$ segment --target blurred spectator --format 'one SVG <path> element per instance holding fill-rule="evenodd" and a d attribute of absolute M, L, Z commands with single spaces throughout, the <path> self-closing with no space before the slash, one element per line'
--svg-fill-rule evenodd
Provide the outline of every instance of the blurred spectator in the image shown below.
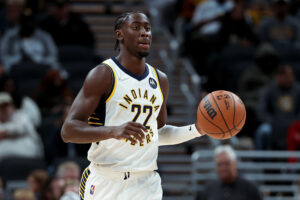
<path fill-rule="evenodd" d="M 208 0 L 198 4 L 194 13 L 192 20 L 192 24 L 194 29 L 197 29 L 198 34 L 200 35 L 204 35 L 217 34 L 220 29 L 221 25 L 220 19 L 225 13 L 230 11 L 234 7 L 234 3 L 230 0 Z"/>
<path fill-rule="evenodd" d="M 300 88 L 299 83 L 295 81 L 292 67 L 288 64 L 281 64 L 275 71 L 275 80 L 273 80 L 264 87 L 261 91 L 259 98 L 259 103 L 257 109 L 257 117 L 262 123 L 258 128 L 255 134 L 256 149 L 261 150 L 265 149 L 280 150 L 285 150 L 287 147 L 287 131 L 288 127 L 294 120 L 299 119 L 300 113 Z"/>
<path fill-rule="evenodd" d="M 274 70 L 279 66 L 280 60 L 278 55 L 275 50 L 271 45 L 267 44 L 262 44 L 257 50 L 255 60 L 255 65 L 251 66 L 244 71 L 240 78 L 238 82 L 238 93 L 245 105 L 247 110 L 247 120 L 245 129 L 243 129 L 243 133 L 248 136 L 252 138 L 253 133 L 256 129 L 258 125 L 258 121 L 256 116 L 256 112 L 260 91 L 264 86 L 270 82 L 273 77 Z"/>
<path fill-rule="evenodd" d="M 34 128 L 34 126 L 27 116 L 22 113 L 17 111 L 13 103 L 12 98 L 9 94 L 4 92 L 0 92 L 0 160 L 7 157 L 17 156 L 20 157 L 27 157 L 38 158 L 43 156 L 43 146 L 38 134 L 37 133 Z"/>
<path fill-rule="evenodd" d="M 79 180 L 74 180 L 76 179 L 72 180 L 66 181 L 65 186 L 63 191 L 63 195 L 60 200 L 80 200 L 79 191 L 80 185 Z"/>
<path fill-rule="evenodd" d="M 299 151 L 300 149 L 300 122 L 299 120 L 295 120 L 297 121 L 292 122 L 289 127 L 288 129 L 287 144 L 287 150 L 292 151 Z M 299 162 L 299 160 L 300 158 L 289 158 L 289 162 Z"/>
<path fill-rule="evenodd" d="M 216 171 L 218 176 L 218 180 L 212 181 L 207 184 L 206 185 L 201 193 L 198 193 L 197 200 L 223 200 L 227 199 L 234 200 L 262 200 L 262 196 L 259 191 L 257 187 L 252 183 L 246 180 L 239 175 L 238 176 L 237 161 L 237 157 L 233 149 L 228 145 L 218 146 L 215 150 L 215 155 Z"/>
<path fill-rule="evenodd" d="M 45 195 L 46 186 L 48 179 L 49 181 L 49 176 L 47 172 L 47 171 L 39 169 L 32 171 L 27 178 L 28 187 L 34 194 L 36 199 L 39 200 L 45 200 L 44 193 Z"/>
<path fill-rule="evenodd" d="M 3 200 L 3 192 L 4 194 L 3 183 L 2 178 L 0 176 L 0 200 Z"/>
<path fill-rule="evenodd" d="M 6 77 L 6 73 L 5 73 L 3 65 L 1 63 L 1 57 L 0 59 L 0 85 L 2 85 L 5 77 Z"/>
<path fill-rule="evenodd" d="M 196 2 L 195 0 L 184 0 L 182 3 L 181 16 L 182 17 L 188 22 L 191 20 L 194 14 L 195 9 L 198 4 L 204 1 L 207 1 L 205 0 L 200 0 Z"/>
<path fill-rule="evenodd" d="M 90 144 L 78 144 L 64 143 L 61 138 L 61 133 L 60 135 L 62 125 L 64 122 L 66 118 L 70 108 L 71 104 L 71 102 L 67 102 L 65 105 L 64 110 L 60 118 L 58 118 L 52 126 L 51 130 L 48 130 L 46 134 L 45 135 L 44 143 L 45 149 L 45 155 L 47 160 L 49 164 L 53 164 L 53 163 L 57 158 L 68 157 L 75 157 L 82 156 L 80 157 L 86 156 L 86 153 L 90 147 Z M 52 148 L 55 144 L 56 148 Z"/>
<path fill-rule="evenodd" d="M 268 1 L 269 0 L 252 0 L 249 7 L 247 10 L 247 14 L 251 19 L 253 23 L 253 24 L 256 28 L 260 23 L 263 18 L 273 15 L 272 14 Z"/>
<path fill-rule="evenodd" d="M 263 41 L 269 42 L 275 45 L 293 45 L 299 43 L 300 35 L 299 23 L 297 21 L 293 16 L 289 15 L 289 0 L 273 0 L 272 9 L 274 16 L 272 17 L 267 18 L 261 21 L 261 23 L 258 32 L 261 39 Z"/>
<path fill-rule="evenodd" d="M 63 181 L 72 180 L 80 180 L 81 175 L 81 171 L 80 166 L 76 163 L 72 161 L 66 161 L 62 163 L 58 166 L 56 173 L 56 177 L 65 180 Z"/>
<path fill-rule="evenodd" d="M 44 19 L 40 23 L 41 28 L 45 30 L 51 34 L 54 40 L 58 46 L 65 45 L 81 45 L 88 46 L 93 48 L 94 44 L 94 37 L 87 24 L 83 21 L 79 15 L 71 11 L 71 7 L 68 0 L 52 0 L 49 10 L 49 16 Z"/>
<path fill-rule="evenodd" d="M 27 115 L 29 119 L 33 124 L 36 128 L 37 127 L 41 124 L 41 113 L 39 108 L 35 101 L 28 96 L 23 96 L 25 97 L 20 96 L 18 92 L 18 85 L 16 81 L 12 78 L 8 76 L 5 76 L 0 83 L 0 91 L 9 93 L 12 97 L 15 105 L 19 112 L 21 112 L 25 115 Z"/>
<path fill-rule="evenodd" d="M 255 110 L 258 102 L 259 92 L 261 88 L 271 81 L 274 71 L 278 66 L 280 62 L 280 59 L 274 48 L 268 44 L 262 44 L 257 50 L 255 60 L 255 65 L 245 70 L 241 77 L 239 81 L 239 93 L 245 104 L 247 106 Z"/>
<path fill-rule="evenodd" d="M 81 173 L 81 170 L 78 164 L 72 161 L 65 161 L 58 166 L 55 177 L 52 181 L 51 185 L 52 187 L 52 192 L 54 196 L 54 199 L 57 200 L 59 199 L 66 193 L 74 190 L 73 183 L 79 182 Z M 79 193 L 77 193 L 78 198 L 79 197 Z M 65 197 L 68 196 L 67 193 Z M 77 198 L 73 199 L 76 200 Z"/>
<path fill-rule="evenodd" d="M 21 15 L 26 4 L 26 0 L 6 0 L 5 3 L 5 8 L 3 11 L 3 13 L 0 13 L 0 16 L 2 16 L 0 19 L 0 36 L 3 35 L 6 30 L 12 28 L 20 23 L 20 21 Z"/>
<path fill-rule="evenodd" d="M 36 93 L 34 98 L 35 100 L 38 104 L 41 110 L 43 115 L 52 114 L 58 114 L 63 113 L 65 104 L 73 100 L 73 95 L 71 90 L 68 86 L 67 81 L 63 79 L 59 71 L 54 69 L 50 69 L 43 78 Z"/>
<path fill-rule="evenodd" d="M 27 189 L 16 189 L 18 190 L 14 191 L 13 196 L 14 200 L 37 200 L 34 195 L 34 194 L 31 190 Z"/>
<path fill-rule="evenodd" d="M 196 71 L 201 75 L 207 75 L 209 70 L 208 61 L 211 55 L 215 53 L 219 44 L 218 35 L 221 25 L 220 20 L 226 13 L 232 9 L 233 5 L 232 1 L 228 0 L 210 0 L 199 3 L 195 11 L 189 28 L 187 28 L 184 44 L 182 47 L 183 49 L 183 54 L 188 56 L 191 60 L 196 68 Z"/>
<path fill-rule="evenodd" d="M 63 194 L 64 181 L 63 180 L 58 178 L 54 178 L 51 182 L 51 194 L 49 193 L 50 198 L 51 196 L 51 200 L 60 200 L 60 199 Z"/>
<path fill-rule="evenodd" d="M 30 9 L 25 9 L 21 16 L 21 21 L 20 25 L 8 30 L 4 35 L 1 41 L 0 51 L 2 59 L 3 64 L 6 71 L 9 71 L 12 65 L 20 63 L 25 61 L 29 61 L 35 63 L 48 65 L 54 68 L 59 68 L 59 65 L 57 61 L 57 49 L 54 42 L 49 34 L 36 27 L 35 19 L 34 15 Z"/>
<path fill-rule="evenodd" d="M 247 47 L 250 46 L 254 46 L 258 44 L 259 44 L 259 40 L 255 33 L 254 32 L 252 23 L 249 18 L 246 14 L 246 2 L 243 0 L 235 0 L 234 7 L 234 8 L 223 17 L 221 22 L 222 24 L 219 33 L 218 37 L 221 49 L 225 46 L 234 44 Z"/>

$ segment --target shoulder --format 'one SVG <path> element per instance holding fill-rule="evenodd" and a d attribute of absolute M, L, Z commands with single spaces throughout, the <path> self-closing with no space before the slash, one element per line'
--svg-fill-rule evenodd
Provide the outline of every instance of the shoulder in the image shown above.
<path fill-rule="evenodd" d="M 247 188 L 249 190 L 256 191 L 257 189 L 257 188 L 254 183 L 250 181 L 245 179 L 246 178 L 240 177 L 238 177 L 237 181 L 237 185 L 241 187 Z"/>
<path fill-rule="evenodd" d="M 155 69 L 156 71 L 160 81 L 168 81 L 167 75 L 163 72 L 160 70 L 156 68 Z"/>
<path fill-rule="evenodd" d="M 7 39 L 11 37 L 17 36 L 20 29 L 19 26 L 14 26 L 16 27 L 11 28 L 4 32 L 4 34 L 2 38 L 4 39 L 5 37 Z"/>
<path fill-rule="evenodd" d="M 160 84 L 162 90 L 165 97 L 168 95 L 169 89 L 169 83 L 167 75 L 163 72 L 157 69 L 156 69 Z"/>
<path fill-rule="evenodd" d="M 107 79 L 112 75 L 112 71 L 110 67 L 107 65 L 103 63 L 101 63 L 92 69 L 88 74 L 86 78 L 86 80 L 90 81 L 101 82 L 105 81 Z M 103 78 L 105 79 L 100 79 Z"/>
<path fill-rule="evenodd" d="M 35 35 L 42 38 L 52 39 L 51 35 L 47 32 L 42 29 L 38 28 L 35 30 Z"/>
<path fill-rule="evenodd" d="M 213 180 L 208 182 L 207 182 L 204 187 L 205 189 L 205 191 L 216 190 L 220 184 L 220 181 L 218 180 Z"/>
<path fill-rule="evenodd" d="M 84 82 L 84 84 L 83 88 L 85 89 L 94 88 L 93 90 L 97 90 L 97 88 L 100 89 L 104 87 L 110 87 L 112 83 L 112 73 L 113 75 L 111 68 L 107 65 L 103 63 L 101 63 L 92 69 L 88 74 Z M 96 86 L 98 87 L 95 87 Z"/>

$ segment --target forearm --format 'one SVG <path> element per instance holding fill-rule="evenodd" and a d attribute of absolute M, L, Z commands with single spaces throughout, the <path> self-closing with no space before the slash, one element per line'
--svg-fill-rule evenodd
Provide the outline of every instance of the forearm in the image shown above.
<path fill-rule="evenodd" d="M 61 135 L 64 142 L 81 143 L 88 143 L 97 142 L 108 139 L 112 138 L 112 127 L 103 126 L 99 127 L 90 126 L 85 122 L 83 122 L 79 120 L 71 120 L 65 122 L 62 128 Z"/>
<path fill-rule="evenodd" d="M 201 135 L 197 130 L 194 124 L 190 125 L 184 126 L 183 127 L 179 127 L 168 125 L 166 125 L 158 130 L 159 142 L 159 146 L 168 145 L 172 145 L 182 143 L 201 136 Z"/>

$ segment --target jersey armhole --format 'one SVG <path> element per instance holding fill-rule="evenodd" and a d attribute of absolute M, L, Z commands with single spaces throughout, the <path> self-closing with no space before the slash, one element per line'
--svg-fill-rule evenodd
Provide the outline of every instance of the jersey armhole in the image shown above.
<path fill-rule="evenodd" d="M 115 91 L 117 82 L 116 75 L 115 71 L 114 70 L 109 64 L 105 63 L 102 64 L 106 65 L 111 70 L 112 74 L 112 86 L 110 92 L 108 94 L 106 100 L 105 98 L 105 103 L 106 103 L 110 100 L 113 95 Z"/>
<path fill-rule="evenodd" d="M 156 77 L 158 82 L 158 86 L 162 95 L 163 100 L 164 102 L 165 97 L 163 92 L 161 88 L 160 79 L 158 71 L 156 68 L 152 67 L 152 68 L 154 71 L 154 73 Z"/>

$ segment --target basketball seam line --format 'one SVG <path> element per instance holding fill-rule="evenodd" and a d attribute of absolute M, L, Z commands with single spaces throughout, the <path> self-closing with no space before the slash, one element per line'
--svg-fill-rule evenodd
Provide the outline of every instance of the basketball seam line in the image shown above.
<path fill-rule="evenodd" d="M 235 124 L 235 108 L 236 110 L 235 100 L 232 94 L 230 94 L 230 95 L 232 99 L 234 104 L 234 108 L 233 119 L 233 128 L 237 130 Z"/>
<path fill-rule="evenodd" d="M 219 129 L 220 129 L 223 135 L 223 139 L 225 137 L 225 133 L 222 128 L 221 128 L 208 119 L 203 113 L 201 109 L 201 107 L 199 108 L 202 115 L 206 120 Z"/>
<path fill-rule="evenodd" d="M 223 115 L 223 114 L 220 109 L 219 106 L 216 101 L 213 94 L 211 94 L 212 97 L 220 113 L 222 117 L 229 132 L 232 138 L 232 134 L 228 125 Z"/>
<path fill-rule="evenodd" d="M 237 124 L 238 127 L 244 119 L 245 117 L 245 116 L 244 114 L 242 120 L 240 120 Z M 235 127 L 236 128 L 229 129 L 231 130 L 235 129 L 235 130 L 239 131 L 243 130 L 241 129 L 243 128 L 239 129 Z M 221 134 L 217 132 L 218 133 L 214 133 L 210 132 L 209 134 Z M 223 132 L 226 133 L 228 133 L 228 131 Z M 203 129 L 204 130 L 205 132 L 205 129 Z M 206 131 L 206 132 L 207 132 L 208 131 Z"/>

